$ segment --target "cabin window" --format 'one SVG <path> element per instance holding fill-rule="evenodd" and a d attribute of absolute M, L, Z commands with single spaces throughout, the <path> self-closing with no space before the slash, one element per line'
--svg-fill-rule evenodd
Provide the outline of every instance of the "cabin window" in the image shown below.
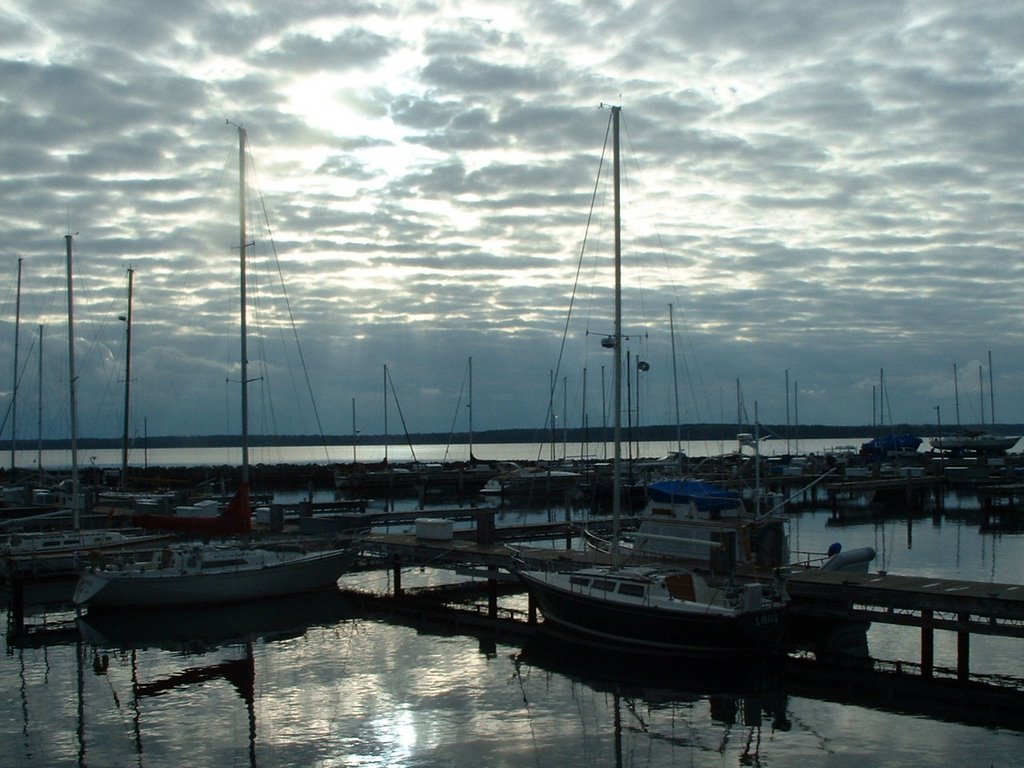
<path fill-rule="evenodd" d="M 642 585 L 636 584 L 623 583 L 619 585 L 619 593 L 624 595 L 642 598 L 644 595 L 644 588 Z"/>
<path fill-rule="evenodd" d="M 590 586 L 590 580 L 591 579 L 577 576 L 570 576 L 570 584 L 575 586 L 586 587 Z"/>
<path fill-rule="evenodd" d="M 599 579 L 595 579 L 592 585 L 593 589 L 604 591 L 615 591 L 615 582 L 609 580 Z"/>

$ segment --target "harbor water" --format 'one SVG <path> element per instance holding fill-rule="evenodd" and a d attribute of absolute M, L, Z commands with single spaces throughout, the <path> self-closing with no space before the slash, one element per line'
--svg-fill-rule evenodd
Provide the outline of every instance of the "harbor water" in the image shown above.
<path fill-rule="evenodd" d="M 819 679 L 776 660 L 673 659 L 652 661 L 583 651 L 562 642 L 437 623 L 426 616 L 393 615 L 337 592 L 231 608 L 105 616 L 74 612 L 56 603 L 29 607 L 26 622 L 35 630 L 25 642 L 4 636 L 5 653 L 0 663 L 0 766 L 377 766 L 386 767 L 587 766 L 1016 766 L 1024 752 L 1024 712 L 945 704 L 912 692 L 853 693 L 849 678 L 863 673 L 855 666 Z M 804 509 L 790 516 L 790 549 L 819 554 L 838 540 L 844 547 L 873 546 L 879 554 L 872 568 L 902 574 L 1024 584 L 1024 533 L 980 531 L 975 500 L 950 498 L 941 514 L 864 511 L 839 524 L 829 510 Z M 974 636 L 971 642 L 971 672 L 1010 687 L 1024 678 L 1023 641 Z M 920 659 L 919 629 L 874 624 L 867 634 L 870 655 L 888 665 Z M 387 569 L 347 575 L 340 580 L 341 589 L 386 595 L 393 577 Z M 956 668 L 956 636 L 939 630 L 935 636 L 935 664 L 940 669 Z M 412 568 L 401 574 L 406 590 L 458 578 L 429 568 Z M 565 509 L 500 511 L 498 525 L 541 518 L 562 519 Z M 525 613 L 525 595 L 501 596 L 501 610 Z"/>

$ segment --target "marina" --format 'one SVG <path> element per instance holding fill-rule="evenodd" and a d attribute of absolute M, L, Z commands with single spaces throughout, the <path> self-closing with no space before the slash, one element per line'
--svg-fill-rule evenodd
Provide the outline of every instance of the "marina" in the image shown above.
<path fill-rule="evenodd" d="M 316 538 L 362 529 L 359 563 L 330 591 L 237 605 L 108 613 L 72 608 L 69 581 L 50 578 L 8 582 L 7 655 L 0 676 L 19 695 L 2 707 L 5 741 L 18 746 L 13 766 L 57 765 L 74 755 L 84 765 L 169 764 L 189 749 L 231 764 L 473 765 L 528 761 L 537 764 L 709 765 L 799 761 L 840 766 L 883 748 L 892 765 L 928 765 L 951 756 L 1009 765 L 1023 746 L 1024 668 L 1019 665 L 1024 566 L 1016 556 L 1021 534 L 985 530 L 983 503 L 961 487 L 946 487 L 941 506 L 913 510 L 863 502 L 870 516 L 849 516 L 840 528 L 825 494 L 788 512 L 786 526 L 794 560 L 826 551 L 834 541 L 879 550 L 867 574 L 804 572 L 788 576 L 789 613 L 812 626 L 837 620 L 859 626 L 867 655 L 834 656 L 797 641 L 775 653 L 736 661 L 621 655 L 612 663 L 598 650 L 543 631 L 545 622 L 510 568 L 511 546 L 539 559 L 582 567 L 604 556 L 581 546 L 584 530 L 610 532 L 609 517 L 585 504 L 526 507 L 479 501 L 471 506 L 408 497 L 345 499 L 329 488 L 275 493 L 269 508 L 281 507 L 280 532 L 270 530 L 278 515 L 255 527 L 253 537 Z M 228 730 L 217 743 L 196 738 L 196 729 L 214 717 Z M 80 702 L 68 711 L 46 704 L 55 697 Z M 43 660 L 62 674 L 41 677 Z M 64 736 L 44 740 L 43 729 Z"/>

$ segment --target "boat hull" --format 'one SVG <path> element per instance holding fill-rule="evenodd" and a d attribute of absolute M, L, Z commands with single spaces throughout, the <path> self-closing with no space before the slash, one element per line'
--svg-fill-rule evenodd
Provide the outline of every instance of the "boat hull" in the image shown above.
<path fill-rule="evenodd" d="M 520 571 L 518 575 L 524 582 L 544 617 L 545 626 L 550 623 L 554 629 L 584 637 L 602 644 L 610 644 L 651 651 L 689 653 L 713 651 L 717 653 L 751 652 L 776 647 L 783 637 L 783 607 L 736 615 L 727 615 L 697 610 L 684 612 L 667 610 L 656 607 L 596 600 L 584 594 L 564 589 L 528 572 Z"/>
<path fill-rule="evenodd" d="M 181 574 L 164 571 L 95 571 L 83 575 L 76 586 L 73 599 L 76 604 L 94 607 L 165 607 L 224 604 L 306 592 L 334 586 L 339 578 L 349 569 L 356 556 L 356 548 L 316 553 L 263 565 Z"/>

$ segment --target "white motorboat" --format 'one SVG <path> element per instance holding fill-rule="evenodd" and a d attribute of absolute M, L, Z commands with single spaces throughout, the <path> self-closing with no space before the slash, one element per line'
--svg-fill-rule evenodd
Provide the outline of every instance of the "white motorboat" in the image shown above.
<path fill-rule="evenodd" d="M 562 495 L 577 488 L 582 478 L 580 474 L 574 471 L 555 469 L 543 466 L 531 467 L 523 467 L 513 463 L 504 463 L 499 474 L 487 481 L 480 491 L 483 495 L 499 497 L 506 499 L 517 498 L 546 499 Z"/>
<path fill-rule="evenodd" d="M 110 565 L 95 568 L 79 577 L 73 596 L 75 604 L 102 607 L 160 607 L 223 604 L 311 591 L 334 586 L 339 578 L 350 568 L 358 551 L 356 546 L 309 553 L 264 547 L 212 544 L 176 544 L 154 552 L 149 560 L 125 565 Z"/>

